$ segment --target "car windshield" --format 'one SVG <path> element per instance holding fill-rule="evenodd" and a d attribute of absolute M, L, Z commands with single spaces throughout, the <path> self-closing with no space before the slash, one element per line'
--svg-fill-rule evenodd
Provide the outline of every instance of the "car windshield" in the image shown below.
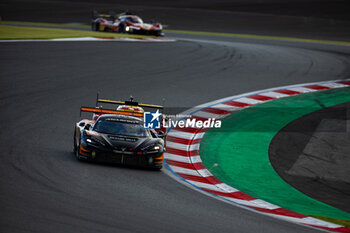
<path fill-rule="evenodd" d="M 102 119 L 98 120 L 94 126 L 93 130 L 100 133 L 126 136 L 139 137 L 144 137 L 149 136 L 149 134 L 147 130 L 140 124 L 138 122 L 125 120 L 123 119 L 108 118 L 106 119 Z"/>
<path fill-rule="evenodd" d="M 142 24 L 144 22 L 141 20 L 142 19 L 136 16 L 128 16 L 123 18 L 125 19 L 125 20 L 132 23 L 138 23 Z"/>

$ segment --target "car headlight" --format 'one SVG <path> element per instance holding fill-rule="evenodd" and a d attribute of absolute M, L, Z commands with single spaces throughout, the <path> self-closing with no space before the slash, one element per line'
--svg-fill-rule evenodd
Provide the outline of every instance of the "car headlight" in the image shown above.
<path fill-rule="evenodd" d="M 153 150 L 159 151 L 163 150 L 163 146 L 161 144 L 157 144 L 153 146 L 152 149 Z"/>
<path fill-rule="evenodd" d="M 145 147 L 141 148 L 141 151 L 146 151 L 144 152 L 152 151 L 156 151 L 161 150 L 162 146 L 158 144 L 152 144 L 154 145 L 149 145 Z"/>
<path fill-rule="evenodd" d="M 95 138 L 87 138 L 86 140 L 87 144 L 94 146 L 100 146 L 98 145 L 106 146 L 106 144 L 100 140 L 99 140 Z"/>

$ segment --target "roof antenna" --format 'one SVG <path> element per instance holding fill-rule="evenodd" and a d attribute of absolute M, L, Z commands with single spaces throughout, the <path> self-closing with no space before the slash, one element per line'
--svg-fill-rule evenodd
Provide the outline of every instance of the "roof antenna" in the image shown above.
<path fill-rule="evenodd" d="M 96 107 L 98 107 L 99 97 L 99 92 L 97 92 L 96 103 Z"/>

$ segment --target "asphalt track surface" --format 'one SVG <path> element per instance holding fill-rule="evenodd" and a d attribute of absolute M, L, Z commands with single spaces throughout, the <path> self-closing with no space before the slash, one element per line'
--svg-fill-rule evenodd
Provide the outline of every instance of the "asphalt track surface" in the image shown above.
<path fill-rule="evenodd" d="M 0 94 L 1 120 L 0 142 L 2 158 L 0 165 L 0 181 L 1 185 L 0 200 L 0 232 L 7 232 L 292 232 L 317 232 L 317 230 L 282 221 L 241 209 L 209 197 L 187 187 L 162 172 L 158 172 L 134 168 L 77 162 L 72 152 L 72 140 L 74 123 L 79 119 L 79 106 L 84 105 L 94 105 L 96 92 L 100 91 L 103 97 L 125 99 L 131 94 L 146 103 L 161 103 L 161 98 L 166 98 L 167 107 L 187 108 L 209 101 L 236 94 L 283 85 L 346 78 L 348 73 L 350 48 L 344 46 L 286 42 L 256 41 L 244 43 L 231 38 L 197 37 L 172 43 L 84 42 L 0 43 L 0 85 L 2 89 Z"/>
<path fill-rule="evenodd" d="M 349 118 L 348 110 L 349 112 L 350 102 L 338 105 L 320 110 L 306 115 L 288 124 L 280 131 L 275 136 L 271 142 L 269 150 L 269 158 L 273 167 L 284 180 L 291 185 L 302 192 L 313 198 L 348 212 L 350 211 L 350 172 L 348 168 L 350 165 L 350 160 L 346 155 L 350 154 L 348 143 L 350 135 L 347 127 Z"/>

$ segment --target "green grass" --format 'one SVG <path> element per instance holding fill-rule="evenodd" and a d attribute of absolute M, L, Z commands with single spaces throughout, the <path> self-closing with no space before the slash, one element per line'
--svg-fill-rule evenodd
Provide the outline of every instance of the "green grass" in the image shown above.
<path fill-rule="evenodd" d="M 76 28 L 80 28 L 85 29 L 90 28 L 90 25 L 76 24 L 67 24 L 51 23 L 33 22 L 14 21 L 13 21 L 2 21 L 3 24 L 15 24 L 20 26 L 21 25 L 25 25 L 42 26 L 52 26 L 59 27 Z"/>
<path fill-rule="evenodd" d="M 350 45 L 350 42 L 340 41 L 321 40 L 313 39 L 298 38 L 290 37 L 271 36 L 259 35 L 247 34 L 227 33 L 210 32 L 196 31 L 176 30 L 163 30 L 164 32 L 173 33 L 187 34 L 200 35 L 222 36 L 227 37 L 237 37 L 241 38 L 260 39 L 266 39 L 281 40 L 292 41 L 303 42 L 318 43 L 335 44 L 346 45 Z"/>
<path fill-rule="evenodd" d="M 348 220 L 337 219 L 323 216 L 315 215 L 309 215 L 312 217 L 320 219 L 325 221 L 330 222 L 350 228 L 350 221 Z"/>
<path fill-rule="evenodd" d="M 97 32 L 67 29 L 44 28 L 32 27 L 9 26 L 5 25 L 0 25 L 0 40 L 25 39 L 47 39 L 60 38 L 91 37 L 95 37 L 118 38 L 145 38 L 151 36 L 144 36 L 114 33 Z"/>

